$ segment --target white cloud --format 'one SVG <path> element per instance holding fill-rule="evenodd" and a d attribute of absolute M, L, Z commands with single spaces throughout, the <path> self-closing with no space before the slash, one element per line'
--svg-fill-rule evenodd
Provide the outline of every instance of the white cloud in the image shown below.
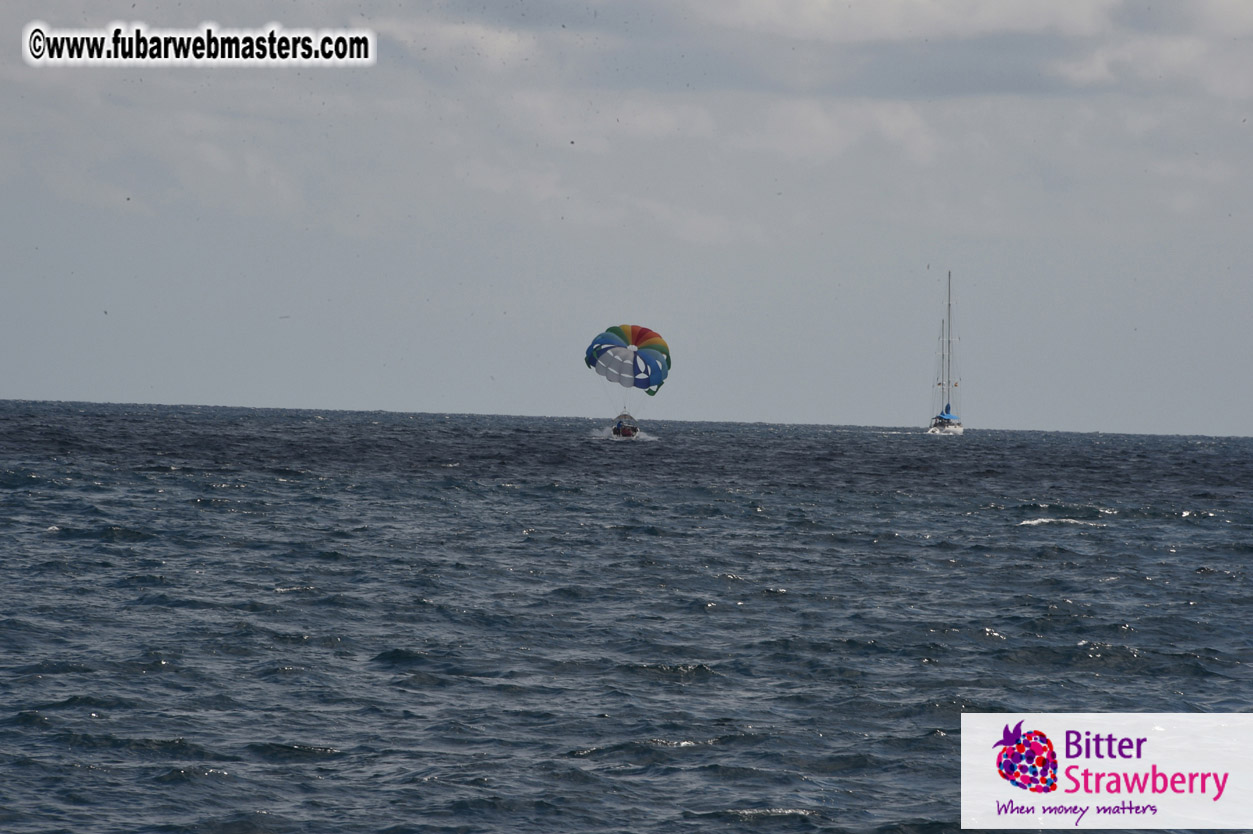
<path fill-rule="evenodd" d="M 766 151 L 794 159 L 822 163 L 840 157 L 859 145 L 881 141 L 894 148 L 914 164 L 929 164 L 936 154 L 936 137 L 914 106 L 900 102 L 863 100 L 837 100 L 808 98 L 784 100 L 766 104 L 761 120 L 730 140 L 735 145 L 745 149 Z"/>
<path fill-rule="evenodd" d="M 1185 7 L 1194 13 L 1199 31 L 1209 36 L 1227 39 L 1245 38 L 1253 34 L 1253 5 L 1243 0 L 1195 0 Z"/>
<path fill-rule="evenodd" d="M 472 73 L 475 69 L 492 74 L 508 75 L 531 63 L 535 69 L 540 66 L 545 54 L 535 36 L 529 32 L 466 19 L 455 21 L 445 19 L 417 8 L 414 17 L 402 18 L 389 17 L 371 20 L 371 25 L 381 34 L 404 45 L 411 55 L 442 66 L 451 71 Z"/>
<path fill-rule="evenodd" d="M 508 119 L 508 127 L 517 134 L 538 140 L 551 147 L 573 145 L 575 152 L 606 153 L 621 143 L 636 140 L 649 143 L 672 138 L 713 138 L 718 133 L 715 119 L 705 106 L 678 98 L 627 92 L 610 96 L 590 93 L 577 89 L 529 88 L 499 97 L 498 105 Z"/>
<path fill-rule="evenodd" d="M 1253 34 L 1253 4 L 1245 2 L 1215 2 L 1182 4 L 1174 9 L 1183 19 L 1174 22 L 1175 31 L 1143 31 L 1127 30 L 1112 32 L 1076 57 L 1056 62 L 1052 70 L 1059 76 L 1076 85 L 1098 87 L 1133 82 L 1147 89 L 1160 88 L 1169 90 L 1170 86 L 1182 84 L 1219 98 L 1241 100 L 1253 98 L 1253 52 L 1248 47 L 1248 37 Z"/>
<path fill-rule="evenodd" d="M 1093 0 L 1089 2 L 1059 2 L 1055 0 L 880 0 L 873 2 L 843 3 L 824 0 L 728 0 L 716 3 L 690 0 L 687 9 L 711 23 L 761 34 L 766 33 L 801 40 L 813 40 L 830 43 L 858 43 L 882 41 L 924 40 L 930 38 L 965 38 L 1004 33 L 1051 33 L 1066 36 L 1092 36 L 1110 28 L 1110 14 L 1119 4 L 1119 0 Z"/>
<path fill-rule="evenodd" d="M 670 202 L 640 198 L 634 203 L 651 218 L 664 232 L 690 244 L 708 246 L 751 240 L 756 243 L 763 243 L 766 238 L 765 233 L 754 223 L 738 220 L 724 215 Z"/>

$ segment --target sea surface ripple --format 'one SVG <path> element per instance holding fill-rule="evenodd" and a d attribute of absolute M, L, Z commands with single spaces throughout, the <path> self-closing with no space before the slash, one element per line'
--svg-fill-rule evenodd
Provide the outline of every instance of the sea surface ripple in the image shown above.
<path fill-rule="evenodd" d="M 975 431 L 958 438 L 927 437 L 921 430 L 713 423 L 647 422 L 648 442 L 611 442 L 597 420 L 448 415 L 0 402 L 0 520 L 4 592 L 0 600 L 0 830 L 14 834 L 61 832 L 538 832 L 831 831 L 934 832 L 958 830 L 960 717 L 964 711 L 1246 712 L 1253 708 L 1253 439 Z"/>

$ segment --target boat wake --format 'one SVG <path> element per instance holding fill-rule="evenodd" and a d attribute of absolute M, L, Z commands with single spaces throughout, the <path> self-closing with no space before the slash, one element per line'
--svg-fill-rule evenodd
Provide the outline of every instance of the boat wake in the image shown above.
<path fill-rule="evenodd" d="M 635 442 L 657 442 L 659 438 L 640 429 L 635 435 L 628 437 L 623 437 L 614 434 L 611 427 L 593 430 L 590 435 L 594 438 L 626 443 Z"/>

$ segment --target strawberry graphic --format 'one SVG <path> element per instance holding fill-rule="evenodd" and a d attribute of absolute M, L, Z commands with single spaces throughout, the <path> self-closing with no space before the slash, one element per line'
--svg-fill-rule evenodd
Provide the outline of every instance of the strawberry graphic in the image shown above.
<path fill-rule="evenodd" d="M 1048 793 L 1057 789 L 1057 758 L 1053 744 L 1043 732 L 1033 730 L 1023 733 L 1021 721 L 1011 730 L 1006 723 L 1003 733 L 1003 738 L 992 746 L 1001 748 L 997 756 L 996 766 L 1001 777 L 1018 787 L 1036 793 Z"/>

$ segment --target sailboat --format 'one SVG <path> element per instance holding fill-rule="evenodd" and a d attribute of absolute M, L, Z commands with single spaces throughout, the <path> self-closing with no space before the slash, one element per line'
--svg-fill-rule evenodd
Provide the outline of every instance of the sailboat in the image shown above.
<path fill-rule="evenodd" d="M 945 316 L 941 324 L 938 378 L 934 389 L 935 393 L 934 402 L 935 414 L 926 433 L 945 435 L 962 435 L 964 430 L 958 414 L 953 411 L 953 404 L 956 400 L 959 379 L 953 375 L 953 345 L 954 341 L 952 323 L 952 288 L 951 271 L 948 272 L 947 295 Z"/>

